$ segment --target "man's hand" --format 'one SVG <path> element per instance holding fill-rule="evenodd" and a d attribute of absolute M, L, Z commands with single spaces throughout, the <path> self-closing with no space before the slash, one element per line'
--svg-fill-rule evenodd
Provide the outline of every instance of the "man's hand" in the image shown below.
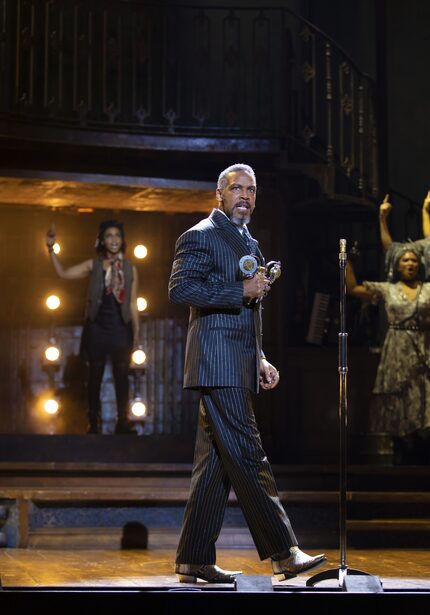
<path fill-rule="evenodd" d="M 246 278 L 243 282 L 243 295 L 245 299 L 252 299 L 257 298 L 259 299 L 266 295 L 270 289 L 270 285 L 269 282 L 263 273 L 257 273 L 251 278 Z"/>
<path fill-rule="evenodd" d="M 273 389 L 279 382 L 280 377 L 277 369 L 265 359 L 260 359 L 260 376 L 259 380 L 261 388 L 266 390 Z"/>

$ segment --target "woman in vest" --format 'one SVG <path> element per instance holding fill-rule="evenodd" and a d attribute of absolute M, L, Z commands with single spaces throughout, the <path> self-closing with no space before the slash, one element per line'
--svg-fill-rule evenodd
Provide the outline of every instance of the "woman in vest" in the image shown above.
<path fill-rule="evenodd" d="M 86 309 L 86 318 L 82 338 L 82 349 L 87 355 L 89 367 L 88 386 L 88 412 L 89 420 L 88 433 L 98 433 L 101 413 L 100 392 L 102 380 L 107 358 L 111 357 L 117 405 L 117 418 L 116 433 L 136 433 L 127 420 L 127 414 L 129 399 L 129 364 L 132 350 L 139 345 L 139 321 L 136 301 L 138 280 L 136 267 L 123 256 L 126 248 L 123 225 L 115 220 L 107 220 L 100 224 L 96 245 L 97 256 L 65 269 L 54 251 L 53 246 L 56 240 L 54 227 L 48 232 L 46 241 L 52 264 L 57 274 L 64 279 L 77 279 L 89 276 L 88 299 Z"/>

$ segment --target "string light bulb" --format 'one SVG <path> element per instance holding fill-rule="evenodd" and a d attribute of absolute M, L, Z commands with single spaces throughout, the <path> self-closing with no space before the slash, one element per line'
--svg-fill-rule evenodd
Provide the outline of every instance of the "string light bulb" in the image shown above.
<path fill-rule="evenodd" d="M 134 253 L 135 257 L 139 259 L 143 259 L 147 256 L 148 252 L 147 247 L 142 244 L 137 244 L 134 249 Z"/>
<path fill-rule="evenodd" d="M 45 400 L 43 407 L 46 413 L 50 415 L 54 415 L 58 413 L 59 409 L 59 404 L 57 400 L 53 398 Z"/>
<path fill-rule="evenodd" d="M 131 409 L 130 409 L 133 416 L 133 417 L 138 418 L 146 417 L 147 411 L 146 405 L 143 402 L 139 397 L 136 397 L 133 401 L 131 405 Z"/>
<path fill-rule="evenodd" d="M 139 312 L 145 311 L 146 310 L 148 305 L 147 300 L 143 297 L 138 297 L 137 300 L 137 308 Z"/>
<path fill-rule="evenodd" d="M 132 363 L 137 366 L 140 366 L 144 364 L 146 360 L 146 355 L 144 351 L 140 348 L 137 348 L 132 354 Z"/>
<path fill-rule="evenodd" d="M 49 310 L 56 310 L 61 304 L 60 298 L 56 295 L 52 295 L 48 296 L 45 303 Z"/>
<path fill-rule="evenodd" d="M 60 351 L 58 347 L 54 345 L 53 345 L 46 347 L 44 354 L 47 361 L 51 362 L 55 362 L 59 359 L 60 355 Z"/>

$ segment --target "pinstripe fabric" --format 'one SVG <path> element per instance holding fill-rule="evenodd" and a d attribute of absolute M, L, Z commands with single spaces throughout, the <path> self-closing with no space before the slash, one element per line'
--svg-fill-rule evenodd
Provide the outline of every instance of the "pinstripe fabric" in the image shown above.
<path fill-rule="evenodd" d="M 280 502 L 272 471 L 262 446 L 253 411 L 250 390 L 234 388 L 211 388 L 202 390 L 190 495 L 185 511 L 183 524 L 177 552 L 177 563 L 214 564 L 216 560 L 215 543 L 220 533 L 231 484 L 235 492 L 261 559 L 265 559 L 271 556 L 288 550 L 290 546 L 298 544 L 289 520 Z"/>
<path fill-rule="evenodd" d="M 252 406 L 251 392 L 258 392 L 259 369 L 262 331 L 261 326 L 261 304 L 248 307 L 243 305 L 243 284 L 239 275 L 239 259 L 250 251 L 245 239 L 223 213 L 215 209 L 211 215 L 183 234 L 177 241 L 169 288 L 170 301 L 191 306 L 187 340 L 184 373 L 184 388 L 200 388 L 201 397 L 190 494 L 186 507 L 176 558 L 176 563 L 199 564 L 213 564 L 217 561 L 215 544 L 220 532 L 231 486 L 235 492 L 261 559 L 284 552 L 297 542 L 289 520 L 280 502 L 273 474 L 262 445 Z M 252 238 L 248 238 L 259 257 L 264 262 L 256 241 Z"/>
<path fill-rule="evenodd" d="M 258 391 L 259 364 L 257 360 L 261 347 L 261 304 L 247 309 L 243 304 L 243 286 L 239 273 L 239 259 L 250 252 L 245 239 L 223 213 L 215 209 L 209 217 L 187 231 L 177 240 L 174 260 L 169 285 L 169 297 L 172 302 L 191 306 L 185 357 L 184 384 L 185 388 L 195 388 L 203 386 L 227 386 L 244 387 Z"/>

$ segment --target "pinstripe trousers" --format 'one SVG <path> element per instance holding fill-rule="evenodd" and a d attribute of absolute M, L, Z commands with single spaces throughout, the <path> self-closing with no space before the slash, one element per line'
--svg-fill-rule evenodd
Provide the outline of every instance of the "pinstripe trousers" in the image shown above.
<path fill-rule="evenodd" d="M 201 395 L 190 494 L 186 507 L 176 557 L 176 563 L 199 564 L 216 564 L 215 544 L 221 530 L 231 485 L 234 490 L 261 560 L 287 552 L 290 547 L 298 544 L 289 519 L 280 501 L 272 470 L 263 448 L 252 405 L 251 393 L 247 388 L 201 388 Z"/>

